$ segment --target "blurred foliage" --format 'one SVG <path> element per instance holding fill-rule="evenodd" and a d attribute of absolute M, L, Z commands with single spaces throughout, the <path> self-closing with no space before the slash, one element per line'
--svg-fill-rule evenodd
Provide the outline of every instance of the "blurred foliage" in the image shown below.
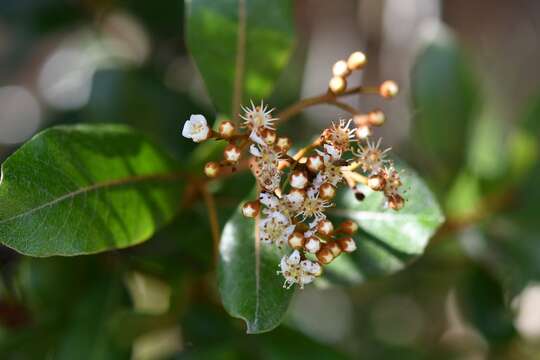
<path fill-rule="evenodd" d="M 524 315 L 534 322 L 535 313 L 520 313 L 525 291 L 540 281 L 540 231 L 536 220 L 540 207 L 540 96 L 532 96 L 522 109 L 513 109 L 514 119 L 497 117 L 496 99 L 488 99 L 471 59 L 476 49 L 463 49 L 459 38 L 451 36 L 428 45 L 420 52 L 412 73 L 413 132 L 408 147 L 416 149 L 407 159 L 436 193 L 447 219 L 421 258 L 417 253 L 396 253 L 387 243 L 403 241 L 404 226 L 396 226 L 383 240 L 368 230 L 378 225 L 372 222 L 358 237 L 360 252 L 334 263 L 318 287 L 297 294 L 283 324 L 270 333 L 246 336 L 244 323 L 229 316 L 222 307 L 215 283 L 212 256 L 212 242 L 205 208 L 200 199 L 187 199 L 177 217 L 145 243 L 125 250 L 74 258 L 25 258 L 5 247 L 0 248 L 0 358 L 5 359 L 105 359 L 142 358 L 141 341 L 145 336 L 155 336 L 155 358 L 188 359 L 283 359 L 305 357 L 321 359 L 361 358 L 440 359 L 470 358 L 533 359 L 540 357 L 539 335 L 520 325 Z M 226 39 L 208 47 L 208 34 L 201 19 L 184 23 L 184 4 L 179 1 L 148 2 L 111 0 L 91 1 L 6 1 L 0 7 L 0 31 L 7 31 L 9 39 L 0 59 L 0 86 L 36 77 L 42 64 L 64 37 L 83 27 L 99 33 L 100 20 L 109 12 L 118 9 L 133 16 L 149 37 L 152 51 L 144 62 L 121 63 L 96 70 L 88 103 L 79 109 L 61 110 L 44 105 L 44 125 L 110 122 L 131 125 L 167 151 L 175 159 L 193 171 L 221 150 L 214 144 L 196 148 L 179 137 L 180 123 L 193 113 L 214 114 L 193 88 L 193 66 L 180 62 L 187 71 L 173 87 L 170 80 L 175 61 L 189 57 L 183 39 L 185 25 L 200 69 L 225 66 L 229 77 L 223 80 L 203 73 L 206 88 L 223 114 L 230 113 L 233 64 L 229 60 L 237 51 L 234 43 Z M 275 48 L 260 66 L 270 70 L 264 78 L 246 73 L 246 84 L 264 84 L 254 97 L 269 96 L 274 85 L 278 90 L 271 97 L 273 105 L 282 107 L 297 99 L 306 50 L 300 47 L 292 54 L 292 11 L 280 2 L 274 13 L 262 12 L 259 36 L 271 38 Z M 219 222 L 223 227 L 253 186 L 251 177 L 238 174 L 213 184 L 211 190 L 219 206 Z M 221 14 L 221 37 L 235 37 L 235 10 Z M 227 60 L 216 55 L 204 66 L 199 61 L 211 47 L 226 53 Z M 282 22 L 277 32 L 270 29 L 267 23 L 276 18 Z M 3 158 L 16 149 L 4 146 L 0 150 Z M 389 277 L 380 276 L 403 268 L 404 263 L 411 266 Z M 365 277 L 374 278 L 360 286 L 343 286 L 361 282 Z M 192 0 L 192 6 L 208 2 Z M 417 200 L 429 202 L 429 194 Z M 416 235 L 406 240 L 421 242 Z M 294 59 L 284 70 L 288 57 Z M 245 59 L 253 63 L 253 53 Z M 422 218 L 419 226 L 430 222 Z"/>

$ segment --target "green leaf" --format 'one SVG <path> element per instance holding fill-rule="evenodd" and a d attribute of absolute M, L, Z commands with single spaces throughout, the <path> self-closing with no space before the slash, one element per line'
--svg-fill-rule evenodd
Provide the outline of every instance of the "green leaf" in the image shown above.
<path fill-rule="evenodd" d="M 26 255 L 37 256 L 68 255 L 87 254 L 134 245 L 146 240 L 161 226 L 173 217 L 180 201 L 182 186 L 182 173 L 177 171 L 175 163 L 141 135 L 127 127 L 118 125 L 79 125 L 53 127 L 39 134 L 19 149 L 2 164 L 2 181 L 0 185 L 0 242 Z"/>
<path fill-rule="evenodd" d="M 412 97 L 415 114 L 413 125 L 414 142 L 423 159 L 448 180 L 447 173 L 457 171 L 463 162 L 466 148 L 463 143 L 467 140 L 470 123 L 474 118 L 478 103 L 478 91 L 469 64 L 460 47 L 448 33 L 427 45 L 418 58 L 411 75 L 411 83 Z"/>
<path fill-rule="evenodd" d="M 344 191 L 337 200 L 337 208 L 332 212 L 337 216 L 354 220 L 365 233 L 361 232 L 354 236 L 358 249 L 350 254 L 341 256 L 328 267 L 328 271 L 338 276 L 344 281 L 350 283 L 356 283 L 361 282 L 371 277 L 389 274 L 400 270 L 411 261 L 422 254 L 430 238 L 444 221 L 444 217 L 435 197 L 416 173 L 399 162 L 396 167 L 401 171 L 405 200 L 405 205 L 399 212 L 384 207 L 385 200 L 382 193 L 373 191 L 366 187 L 362 187 L 361 191 L 365 194 L 365 199 L 359 202 L 351 191 Z"/>
<path fill-rule="evenodd" d="M 284 316 L 294 292 L 292 289 L 283 289 L 283 278 L 276 273 L 281 258 L 286 252 L 261 244 L 256 234 L 256 221 L 244 217 L 239 208 L 224 227 L 221 239 L 219 252 L 218 283 L 224 307 L 232 316 L 242 319 L 247 323 L 247 333 L 260 333 L 269 331 L 278 326 Z"/>
<path fill-rule="evenodd" d="M 230 116 L 235 115 L 239 110 L 240 103 L 245 103 L 252 99 L 257 101 L 270 95 L 292 52 L 294 36 L 292 2 L 285 0 L 276 0 L 271 3 L 261 0 L 193 0 L 187 2 L 187 43 L 205 82 L 206 87 L 218 110 Z"/>

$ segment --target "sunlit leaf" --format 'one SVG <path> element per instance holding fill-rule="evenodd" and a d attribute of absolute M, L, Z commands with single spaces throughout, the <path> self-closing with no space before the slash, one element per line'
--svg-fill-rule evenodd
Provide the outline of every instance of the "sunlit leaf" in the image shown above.
<path fill-rule="evenodd" d="M 276 273 L 281 258 L 285 252 L 262 244 L 256 234 L 256 221 L 244 217 L 238 209 L 223 230 L 219 251 L 220 255 L 218 273 L 219 287 L 224 307 L 232 316 L 240 318 L 247 322 L 247 333 L 259 333 L 271 330 L 279 325 L 286 311 L 295 289 L 283 289 L 283 277 Z"/>
<path fill-rule="evenodd" d="M 205 82 L 208 91 L 218 110 L 230 116 L 237 112 L 240 103 L 247 103 L 250 99 L 257 100 L 268 97 L 275 85 L 292 52 L 294 32 L 292 14 L 292 2 L 285 0 L 272 1 L 271 5 L 265 0 L 192 0 L 187 2 L 187 40 L 188 46 Z"/>
<path fill-rule="evenodd" d="M 180 201 L 183 175 L 172 160 L 142 136 L 127 127 L 112 125 L 79 125 L 75 126 L 60 126 L 46 130 L 25 144 L 2 164 L 2 181 L 0 185 L 0 242 L 24 254 L 35 256 L 68 255 L 85 254 L 131 246 L 148 239 L 155 230 L 173 217 Z"/>

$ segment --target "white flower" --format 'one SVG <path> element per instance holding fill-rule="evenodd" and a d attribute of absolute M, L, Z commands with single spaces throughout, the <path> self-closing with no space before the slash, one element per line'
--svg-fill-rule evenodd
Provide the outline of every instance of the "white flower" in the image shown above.
<path fill-rule="evenodd" d="M 312 188 L 307 190 L 307 195 L 298 213 L 298 216 L 302 216 L 304 222 L 307 218 L 312 218 L 314 217 L 316 221 L 325 218 L 324 212 L 326 208 L 332 206 L 331 203 L 319 197 L 318 191 Z"/>
<path fill-rule="evenodd" d="M 255 161 L 257 165 L 257 169 L 255 170 L 255 174 L 261 185 L 268 191 L 274 191 L 279 187 L 281 180 L 281 172 L 278 168 L 280 158 L 280 154 L 278 153 L 272 148 L 268 146 L 260 146 L 253 144 L 250 148 L 250 153 L 255 157 Z"/>
<path fill-rule="evenodd" d="M 350 140 L 354 138 L 354 129 L 350 129 L 349 127 L 352 121 L 352 118 L 347 122 L 341 118 L 337 124 L 333 122 L 331 128 L 327 129 L 326 134 L 326 141 L 334 146 L 343 150 L 345 150 L 348 148 Z"/>
<path fill-rule="evenodd" d="M 295 228 L 295 225 L 291 225 L 288 218 L 284 215 L 276 211 L 270 214 L 270 216 L 260 221 L 259 226 L 259 234 L 261 242 L 269 245 L 273 244 L 280 248 L 286 243 L 289 237 L 293 232 Z"/>
<path fill-rule="evenodd" d="M 186 121 L 182 131 L 182 135 L 187 138 L 191 138 L 195 142 L 200 142 L 208 139 L 210 134 L 210 130 L 207 124 L 206 118 L 202 115 L 199 114 L 195 115 L 191 115 L 189 120 Z"/>
<path fill-rule="evenodd" d="M 375 143 L 367 140 L 365 146 L 360 146 L 357 152 L 353 152 L 354 155 L 358 157 L 358 161 L 361 167 L 364 172 L 372 173 L 376 172 L 389 162 L 386 158 L 387 153 L 392 149 L 388 148 L 382 151 L 380 148 L 381 138 Z"/>
<path fill-rule="evenodd" d="M 274 130 L 273 123 L 278 118 L 272 118 L 271 113 L 274 109 L 268 109 L 268 106 L 261 101 L 260 106 L 255 106 L 251 100 L 251 108 L 247 107 L 241 107 L 245 114 L 240 116 L 244 121 L 243 125 L 247 127 L 253 131 L 257 132 L 265 128 L 270 130 Z"/>
<path fill-rule="evenodd" d="M 297 249 L 289 256 L 283 256 L 280 263 L 280 271 L 277 273 L 283 275 L 285 279 L 283 287 L 288 288 L 292 287 L 295 283 L 299 285 L 302 290 L 305 284 L 311 283 L 315 278 L 321 274 L 321 268 L 318 263 L 308 260 L 301 260 L 300 254 Z"/>

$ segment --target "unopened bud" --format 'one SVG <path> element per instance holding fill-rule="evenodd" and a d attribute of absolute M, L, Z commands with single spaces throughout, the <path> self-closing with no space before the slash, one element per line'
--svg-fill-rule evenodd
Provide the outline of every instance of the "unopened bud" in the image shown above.
<path fill-rule="evenodd" d="M 349 69 L 354 70 L 358 70 L 363 68 L 366 64 L 367 60 L 365 55 L 361 52 L 357 51 L 357 52 L 352 53 L 349 57 L 347 61 L 347 65 Z"/>
<path fill-rule="evenodd" d="M 321 248 L 321 244 L 319 239 L 315 237 L 310 237 L 305 240 L 304 248 L 310 253 L 314 253 L 313 254 L 317 253 L 320 249 Z"/>
<path fill-rule="evenodd" d="M 334 241 L 330 241 L 325 244 L 325 247 L 329 249 L 334 257 L 336 257 L 340 255 L 342 251 L 338 244 Z"/>
<path fill-rule="evenodd" d="M 205 165 L 204 170 L 205 175 L 211 178 L 212 178 L 216 177 L 219 173 L 220 167 L 218 163 L 214 162 L 209 162 Z"/>
<path fill-rule="evenodd" d="M 330 200 L 334 198 L 336 194 L 336 189 L 332 184 L 328 183 L 323 183 L 320 187 L 319 191 L 319 195 L 321 199 L 328 200 Z"/>
<path fill-rule="evenodd" d="M 332 235 L 334 231 L 334 227 L 331 221 L 327 220 L 323 220 L 319 222 L 317 226 L 317 229 L 319 233 L 325 236 L 330 236 Z"/>
<path fill-rule="evenodd" d="M 302 233 L 298 232 L 293 232 L 289 238 L 288 241 L 290 247 L 294 249 L 300 249 L 304 247 L 305 239 Z"/>
<path fill-rule="evenodd" d="M 308 169 L 312 172 L 316 173 L 320 171 L 324 166 L 324 161 L 321 155 L 311 155 L 307 160 L 306 165 Z"/>
<path fill-rule="evenodd" d="M 386 182 L 386 181 L 382 175 L 376 174 L 377 175 L 373 175 L 368 178 L 367 184 L 372 190 L 377 191 L 381 191 L 385 188 Z"/>
<path fill-rule="evenodd" d="M 329 88 L 333 94 L 340 94 L 344 92 L 347 86 L 347 84 L 346 80 L 342 77 L 338 76 L 333 76 L 329 82 Z"/>
<path fill-rule="evenodd" d="M 321 264 L 328 264 L 334 259 L 334 255 L 332 253 L 330 249 L 325 246 L 315 254 L 318 260 Z"/>
<path fill-rule="evenodd" d="M 339 247 L 343 252 L 350 253 L 356 250 L 357 247 L 355 242 L 353 238 L 351 237 L 345 237 L 347 238 L 342 238 L 336 241 Z"/>
<path fill-rule="evenodd" d="M 371 111 L 368 115 L 368 121 L 371 126 L 379 126 L 383 125 L 385 121 L 385 117 L 384 113 L 380 110 L 373 110 L 375 111 Z"/>
<path fill-rule="evenodd" d="M 291 203 L 294 204 L 302 204 L 306 198 L 306 194 L 305 190 L 301 189 L 294 188 L 290 190 L 289 194 L 286 195 L 287 200 Z"/>
<path fill-rule="evenodd" d="M 224 150 L 224 159 L 229 162 L 234 163 L 238 162 L 240 158 L 241 154 L 240 150 L 237 146 L 233 144 L 229 144 Z"/>
<path fill-rule="evenodd" d="M 350 74 L 350 70 L 348 67 L 347 62 L 343 60 L 338 60 L 333 66 L 332 71 L 334 76 L 337 77 L 346 77 Z"/>
<path fill-rule="evenodd" d="M 362 140 L 368 138 L 371 134 L 371 130 L 369 126 L 363 125 L 365 126 L 359 126 L 356 130 L 356 135 L 358 139 Z"/>
<path fill-rule="evenodd" d="M 277 139 L 276 147 L 280 150 L 280 151 L 285 153 L 286 152 L 291 148 L 292 144 L 290 139 L 286 137 L 281 137 Z"/>
<path fill-rule="evenodd" d="M 218 128 L 219 133 L 221 137 L 226 139 L 231 137 L 234 135 L 235 131 L 235 125 L 230 121 L 224 121 L 222 122 L 221 122 Z"/>
<path fill-rule="evenodd" d="M 388 202 L 388 207 L 396 211 L 397 211 L 403 208 L 404 204 L 404 199 L 398 194 L 393 194 L 389 196 L 387 200 Z"/>
<path fill-rule="evenodd" d="M 355 222 L 351 220 L 345 220 L 345 221 L 341 223 L 339 229 L 340 227 L 341 232 L 346 234 L 351 235 L 355 234 L 358 230 L 358 224 Z"/>
<path fill-rule="evenodd" d="M 261 132 L 261 136 L 263 140 L 266 144 L 271 145 L 275 143 L 277 136 L 275 131 L 268 129 L 263 129 Z"/>
<path fill-rule="evenodd" d="M 292 174 L 290 183 L 292 187 L 298 189 L 302 189 L 306 187 L 308 183 L 308 179 L 305 173 L 301 171 L 296 171 Z"/>
<path fill-rule="evenodd" d="M 398 94 L 399 90 L 399 87 L 394 81 L 388 80 L 382 83 L 379 88 L 379 94 L 384 98 L 389 99 L 394 97 Z"/>
<path fill-rule="evenodd" d="M 353 121 L 357 127 L 364 126 L 368 126 L 369 124 L 369 114 L 358 114 L 353 117 Z"/>
<path fill-rule="evenodd" d="M 259 201 L 251 201 L 245 203 L 242 208 L 242 212 L 245 217 L 252 218 L 256 217 L 258 214 L 260 209 L 260 205 Z"/>

